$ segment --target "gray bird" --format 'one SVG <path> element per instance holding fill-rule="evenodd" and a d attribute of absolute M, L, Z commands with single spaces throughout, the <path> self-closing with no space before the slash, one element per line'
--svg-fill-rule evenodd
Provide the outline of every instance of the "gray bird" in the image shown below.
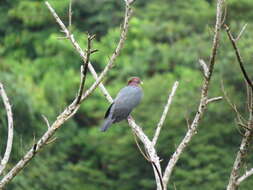
<path fill-rule="evenodd" d="M 101 127 L 101 131 L 106 131 L 111 125 L 111 124 L 119 122 L 125 119 L 127 119 L 131 112 L 140 102 L 143 96 L 143 93 L 140 84 L 142 84 L 141 80 L 137 77 L 133 77 L 128 81 L 128 85 L 120 90 L 120 91 L 117 95 L 114 101 L 109 107 L 105 115 L 105 120 L 103 126 Z"/>

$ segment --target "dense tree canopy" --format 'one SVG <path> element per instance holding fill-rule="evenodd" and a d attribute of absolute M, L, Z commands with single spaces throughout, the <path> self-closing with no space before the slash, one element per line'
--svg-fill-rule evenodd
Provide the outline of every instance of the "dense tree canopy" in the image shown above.
<path fill-rule="evenodd" d="M 150 136 L 153 133 L 165 103 L 168 92 L 175 80 L 179 80 L 180 84 L 160 138 L 158 142 L 158 150 L 162 159 L 168 159 L 181 139 L 187 128 L 185 118 L 192 119 L 192 115 L 195 111 L 200 94 L 200 87 L 203 76 L 198 63 L 199 57 L 207 61 L 210 53 L 215 17 L 215 0 L 182 0 L 178 1 L 168 0 L 135 0 L 134 16 L 131 21 L 129 34 L 124 48 L 114 67 L 104 81 L 113 96 L 123 87 L 130 76 L 140 76 L 143 80 L 144 99 L 139 107 L 133 113 L 136 120 Z M 15 124 L 14 148 L 9 168 L 21 157 L 32 144 L 47 128 L 41 116 L 46 115 L 51 122 L 74 97 L 79 84 L 79 67 L 82 61 L 67 40 L 57 39 L 61 34 L 57 25 L 42 1 L 26 0 L 1 0 L 0 7 L 0 79 L 4 84 L 11 101 L 14 112 Z M 155 188 L 152 169 L 137 149 L 131 131 L 126 122 L 116 124 L 105 133 L 98 131 L 103 119 L 103 115 L 108 105 L 98 88 L 93 95 L 82 105 L 78 113 L 57 132 L 57 141 L 51 144 L 32 161 L 27 168 L 8 185 L 7 189 L 14 190 L 70 190 L 103 190 L 107 189 L 122 190 L 144 189 L 150 190 Z M 225 101 L 221 101 L 210 106 L 201 124 L 199 132 L 194 138 L 187 151 L 183 154 L 174 171 L 169 189 L 173 190 L 173 183 L 177 189 L 198 190 L 223 190 L 227 183 L 233 162 L 241 137 L 234 120 L 235 116 Z M 73 0 L 73 21 L 71 29 L 81 45 L 85 48 L 87 32 L 97 35 L 94 47 L 100 51 L 91 57 L 92 63 L 97 71 L 101 71 L 105 65 L 117 42 L 124 13 L 124 1 Z M 223 80 L 227 92 L 243 114 L 246 112 L 245 107 L 246 96 L 243 89 L 244 82 L 226 34 L 223 32 L 216 66 L 210 89 L 211 96 L 222 96 L 221 80 Z M 251 63 L 253 51 L 253 38 L 251 34 L 253 27 L 253 0 L 229 0 L 227 4 L 227 22 L 236 33 L 247 22 L 248 26 L 239 43 L 245 63 Z M 67 24 L 69 0 L 50 0 L 57 12 Z M 4 110 L 0 109 L 1 154 L 5 147 L 6 122 Z M 253 185 L 253 179 L 248 179 L 240 188 L 247 190 Z M 92 84 L 93 78 L 88 74 L 86 87 Z M 253 68 L 246 64 L 247 71 L 252 74 Z"/>

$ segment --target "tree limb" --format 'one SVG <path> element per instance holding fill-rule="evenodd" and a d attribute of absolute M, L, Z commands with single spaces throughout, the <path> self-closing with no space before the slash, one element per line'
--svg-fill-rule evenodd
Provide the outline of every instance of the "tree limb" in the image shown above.
<path fill-rule="evenodd" d="M 247 26 L 247 23 L 246 23 L 241 30 L 238 35 L 236 39 L 234 40 L 237 41 L 238 41 L 242 35 L 245 30 Z"/>
<path fill-rule="evenodd" d="M 164 108 L 164 110 L 162 114 L 159 122 L 156 128 L 155 134 L 153 138 L 152 142 L 154 146 L 156 145 L 160 132 L 167 115 L 169 109 L 171 104 L 177 88 L 179 83 L 180 82 L 176 81 L 173 86 L 171 93 L 169 94 L 167 102 Z"/>
<path fill-rule="evenodd" d="M 137 125 L 132 117 L 128 117 L 128 122 L 134 133 L 140 139 L 144 146 L 147 154 L 149 158 L 151 163 L 154 163 L 154 165 L 152 164 L 153 169 L 155 176 L 157 188 L 157 190 L 162 190 L 166 188 L 164 188 L 164 184 L 162 184 L 160 180 L 160 176 L 162 172 L 161 169 L 160 160 L 154 147 L 152 142 L 143 131 L 141 127 Z"/>
<path fill-rule="evenodd" d="M 110 70 L 124 45 L 126 38 L 127 33 L 128 31 L 129 23 L 132 13 L 132 9 L 130 6 L 131 3 L 126 3 L 125 9 L 125 13 L 123 25 L 121 32 L 119 41 L 117 46 L 109 60 L 109 61 L 104 69 L 100 75 L 99 77 L 90 62 L 88 63 L 88 67 L 91 73 L 95 80 L 95 81 L 92 86 L 88 89 L 82 97 L 81 100 L 82 101 L 88 97 L 96 88 L 98 85 L 109 102 L 112 102 L 113 100 L 104 86 L 101 82 L 104 78 L 109 70 Z M 56 13 L 55 11 L 47 1 L 45 3 L 48 8 L 54 17 L 64 33 L 79 54 L 82 59 L 86 61 L 86 55 L 77 42 L 74 37 L 67 28 Z"/>
<path fill-rule="evenodd" d="M 185 136 L 170 159 L 165 169 L 163 176 L 163 181 L 166 189 L 172 172 L 180 156 L 184 150 L 188 145 L 192 138 L 197 132 L 197 128 L 207 106 L 207 97 L 208 93 L 209 85 L 212 75 L 215 62 L 219 40 L 221 26 L 222 18 L 222 8 L 224 1 L 222 0 L 218 0 L 217 3 L 216 21 L 214 35 L 213 43 L 208 69 L 208 73 L 204 80 L 201 93 L 201 98 L 198 109 L 193 121 L 190 126 Z"/>
<path fill-rule="evenodd" d="M 239 178 L 237 179 L 236 184 L 238 186 L 239 186 L 241 182 L 242 182 L 252 175 L 253 175 L 253 168 L 249 169 L 251 170 L 246 171 L 244 175 L 243 175 Z"/>
<path fill-rule="evenodd" d="M 244 64 L 242 58 L 240 54 L 240 52 L 237 46 L 236 41 L 230 31 L 230 28 L 226 25 L 224 25 L 228 36 L 231 42 L 235 52 L 239 65 L 245 79 L 253 91 L 253 86 L 252 82 L 249 77 L 244 67 Z"/>
<path fill-rule="evenodd" d="M 242 176 L 240 178 L 240 171 L 244 162 L 245 162 L 244 159 L 247 154 L 249 147 L 249 146 L 252 142 L 253 130 L 253 106 L 252 99 L 253 85 L 244 67 L 244 64 L 238 48 L 236 42 L 240 37 L 243 31 L 245 30 L 246 26 L 243 27 L 236 40 L 231 33 L 230 28 L 226 25 L 224 25 L 228 36 L 234 49 L 241 71 L 243 74 L 245 80 L 249 86 L 250 90 L 247 89 L 247 96 L 251 96 L 246 98 L 251 99 L 248 103 L 247 107 L 249 108 L 249 117 L 246 128 L 247 129 L 245 132 L 241 142 L 240 147 L 237 153 L 232 169 L 227 187 L 227 190 L 237 190 L 241 182 L 251 175 L 251 170 L 248 174 L 247 172 Z"/>
<path fill-rule="evenodd" d="M 46 6 L 47 6 L 59 25 L 60 25 L 67 38 L 69 39 L 76 50 L 80 55 L 83 60 L 83 62 L 87 64 L 96 81 L 94 83 L 86 92 L 80 99 L 80 94 L 82 94 L 84 82 L 86 75 L 83 74 L 81 78 L 79 92 L 77 96 L 74 100 L 57 118 L 54 123 L 50 126 L 46 132 L 14 167 L 1 179 L 0 184 L 0 190 L 15 177 L 25 166 L 35 155 L 37 152 L 50 142 L 51 142 L 51 138 L 55 133 L 62 125 L 64 123 L 76 113 L 79 108 L 81 103 L 91 94 L 100 83 L 107 73 L 111 67 L 123 46 L 127 34 L 128 24 L 132 11 L 128 3 L 126 6 L 126 8 L 123 28 L 120 39 L 118 45 L 109 62 L 106 66 L 101 75 L 98 77 L 95 71 L 89 61 L 89 55 L 86 54 L 75 40 L 73 35 L 70 32 L 65 26 L 54 10 L 47 1 L 45 2 Z M 107 91 L 106 97 L 110 100 L 113 100 L 110 96 Z M 105 90 L 104 86 L 101 83 L 100 87 L 103 90 Z"/>
<path fill-rule="evenodd" d="M 84 94 L 81 100 L 81 102 L 87 98 L 96 88 L 98 86 L 99 86 L 107 100 L 111 103 L 113 100 L 112 98 L 105 87 L 101 82 L 109 70 L 112 66 L 120 52 L 124 44 L 126 37 L 126 36 L 128 29 L 129 22 L 132 12 L 132 10 L 130 6 L 131 5 L 133 1 L 129 1 L 125 0 L 126 4 L 124 21 L 120 37 L 120 39 L 116 48 L 109 60 L 109 61 L 102 73 L 101 73 L 99 77 L 98 76 L 92 65 L 89 62 L 88 67 L 89 69 L 96 81 L 93 84 Z M 149 139 L 142 130 L 134 121 L 133 119 L 128 119 L 130 125 L 134 131 L 135 133 L 142 142 L 147 150 L 147 152 L 152 160 L 156 165 L 159 171 L 160 173 L 161 171 L 161 166 L 160 168 L 159 158 L 157 155 L 156 151 L 152 145 L 150 140 Z M 70 33 L 48 2 L 45 3 L 53 15 L 68 39 L 69 39 L 76 50 L 83 59 L 85 58 L 85 55 L 83 51 L 75 40 L 73 35 L 71 34 Z M 159 175 L 156 171 L 157 170 L 153 167 L 155 173 L 157 185 L 158 185 L 158 190 L 160 189 L 162 185 L 160 184 Z"/>
<path fill-rule="evenodd" d="M 79 104 L 81 100 L 83 94 L 84 86 L 85 82 L 88 69 L 88 65 L 90 61 L 90 57 L 92 53 L 97 52 L 94 50 L 92 50 L 92 41 L 95 37 L 95 35 L 90 36 L 90 35 L 89 33 L 87 39 L 87 43 L 86 58 L 84 62 L 83 60 L 83 65 L 81 67 L 81 80 L 79 89 L 78 94 L 76 100 L 76 104 Z"/>
<path fill-rule="evenodd" d="M 238 187 L 241 181 L 239 181 L 239 173 L 241 168 L 244 161 L 244 159 L 247 153 L 249 145 L 250 145 L 250 141 L 252 140 L 252 130 L 246 130 L 246 131 L 242 140 L 241 143 L 239 150 L 238 150 L 236 158 L 234 162 L 230 176 L 228 185 L 227 186 L 227 190 L 236 190 Z M 244 181 L 244 178 L 240 179 L 242 180 L 243 179 Z M 252 123 L 252 120 L 251 121 Z"/>
<path fill-rule="evenodd" d="M 2 101 L 3 101 L 7 116 L 8 124 L 8 136 L 7 140 L 6 149 L 3 158 L 0 163 L 0 175 L 2 174 L 7 164 L 8 163 L 12 148 L 13 140 L 13 115 L 10 103 L 9 104 L 9 100 L 5 91 L 2 83 L 0 83 L 0 96 L 2 97 Z"/>
<path fill-rule="evenodd" d="M 222 100 L 224 98 L 222 96 L 218 96 L 220 97 L 209 98 L 206 103 L 208 104 L 213 102 Z"/>

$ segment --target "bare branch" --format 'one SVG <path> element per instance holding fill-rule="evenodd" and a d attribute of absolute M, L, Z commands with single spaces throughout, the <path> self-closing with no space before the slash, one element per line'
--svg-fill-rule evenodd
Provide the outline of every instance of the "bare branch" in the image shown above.
<path fill-rule="evenodd" d="M 213 102 L 222 100 L 224 98 L 221 96 L 217 97 L 216 97 L 208 99 L 206 103 L 208 104 Z"/>
<path fill-rule="evenodd" d="M 37 141 L 36 146 L 33 146 L 17 164 L 1 179 L 0 184 L 0 189 L 1 189 L 15 177 L 35 155 L 35 154 L 47 144 L 49 139 L 54 135 L 57 129 L 61 127 L 63 123 L 64 123 L 70 118 L 74 115 L 80 106 L 75 104 L 75 99 L 57 118 L 56 120 L 41 138 Z"/>
<path fill-rule="evenodd" d="M 236 190 L 240 182 L 238 184 L 239 173 L 240 170 L 243 162 L 243 158 L 246 156 L 250 140 L 252 139 L 252 132 L 248 130 L 247 130 L 242 140 L 239 150 L 238 150 L 236 158 L 234 163 L 232 169 L 229 181 L 227 188 L 227 190 Z"/>
<path fill-rule="evenodd" d="M 238 35 L 236 39 L 234 40 L 237 41 L 238 41 L 242 35 L 245 30 L 247 26 L 247 23 L 246 23 L 241 30 Z"/>
<path fill-rule="evenodd" d="M 167 102 L 164 108 L 164 110 L 162 114 L 159 122 L 156 129 L 155 134 L 152 141 L 154 147 L 156 145 L 160 132 L 166 117 L 171 104 L 175 93 L 179 83 L 180 82 L 176 81 L 173 86 L 171 93 L 169 94 Z"/>
<path fill-rule="evenodd" d="M 85 83 L 86 79 L 86 77 L 88 69 L 88 65 L 90 61 L 90 57 L 92 53 L 97 52 L 94 50 L 92 50 L 92 41 L 95 37 L 95 35 L 90 36 L 90 34 L 88 34 L 86 55 L 86 58 L 81 67 L 81 81 L 76 100 L 76 104 L 79 104 L 81 100 L 83 93 Z"/>
<path fill-rule="evenodd" d="M 9 102 L 9 100 L 5 91 L 2 83 L 0 83 L 0 96 L 2 97 L 2 101 L 3 101 L 7 116 L 8 124 L 8 136 L 7 140 L 6 149 L 3 158 L 0 163 L 0 175 L 2 174 L 7 164 L 8 163 L 12 148 L 13 140 L 13 116 L 11 106 Z"/>
<path fill-rule="evenodd" d="M 226 0 L 224 0 L 224 7 L 223 5 L 224 9 L 223 13 L 224 11 L 223 15 L 223 18 L 221 22 L 221 26 L 225 23 L 227 15 L 227 5 Z"/>
<path fill-rule="evenodd" d="M 46 123 L 48 128 L 50 128 L 50 124 L 47 118 L 45 117 L 47 116 L 42 115 L 43 118 Z"/>
<path fill-rule="evenodd" d="M 246 171 L 244 175 L 243 175 L 239 178 L 237 179 L 236 184 L 238 186 L 239 186 L 241 182 L 242 182 L 252 175 L 253 175 L 253 168 L 249 169 L 251 170 Z"/>
<path fill-rule="evenodd" d="M 158 168 L 155 163 L 151 160 L 146 152 L 144 154 L 144 152 L 141 147 L 137 139 L 137 137 L 135 133 L 134 132 L 133 130 L 133 135 L 137 146 L 140 152 L 145 159 L 152 164 L 152 168 L 153 166 L 159 176 L 160 183 L 161 185 L 161 189 L 164 190 L 164 188 L 162 178 L 162 174 L 160 173 Z"/>
<path fill-rule="evenodd" d="M 224 1 L 222 0 L 218 0 L 217 3 L 216 22 L 214 34 L 213 44 L 210 59 L 209 61 L 208 74 L 204 81 L 202 88 L 200 101 L 197 113 L 196 114 L 192 123 L 185 136 L 170 159 L 167 165 L 163 175 L 163 180 L 165 187 L 165 189 L 167 189 L 167 185 L 169 181 L 172 172 L 180 156 L 184 150 L 188 145 L 194 135 L 196 134 L 197 128 L 207 106 L 207 98 L 209 86 L 209 83 L 211 79 L 215 62 L 219 40 L 221 26 L 222 18 L 222 8 Z"/>
<path fill-rule="evenodd" d="M 227 102 L 233 110 L 235 113 L 236 114 L 238 123 L 244 124 L 244 121 L 246 121 L 243 116 L 242 116 L 238 110 L 236 105 L 232 102 L 228 96 L 226 91 L 225 90 L 223 80 L 221 80 L 221 88 L 224 95 L 224 97 Z"/>
<path fill-rule="evenodd" d="M 147 161 L 151 162 L 151 161 L 148 157 L 147 153 L 143 151 L 137 139 L 137 136 L 133 130 L 132 130 L 135 142 L 139 150 L 142 155 Z"/>
<path fill-rule="evenodd" d="M 153 145 L 153 144 L 143 131 L 141 127 L 137 125 L 132 117 L 131 116 L 128 118 L 128 122 L 132 129 L 134 133 L 140 139 L 144 146 L 147 154 L 149 158 L 151 163 L 153 163 L 152 165 L 155 176 L 157 186 L 157 190 L 161 190 L 165 189 L 163 184 L 160 179 L 162 171 L 161 173 L 161 171 L 160 160 L 157 154 L 156 150 Z"/>
<path fill-rule="evenodd" d="M 44 134 L 25 155 L 0 181 L 0 190 L 15 177 L 35 155 L 36 153 L 49 143 L 54 142 L 52 141 L 56 140 L 51 138 L 55 133 L 62 125 L 64 123 L 76 113 L 80 106 L 81 102 L 83 102 L 85 98 L 93 92 L 98 85 L 109 101 L 112 101 L 112 99 L 105 87 L 100 83 L 106 74 L 112 66 L 116 58 L 119 54 L 123 46 L 127 33 L 129 21 L 132 11 L 128 3 L 126 6 L 125 17 L 120 39 L 117 47 L 110 59 L 104 70 L 99 77 L 98 77 L 96 72 L 92 66 L 89 62 L 89 58 L 88 57 L 75 40 L 74 37 L 66 27 L 58 16 L 55 11 L 48 2 L 44 2 L 49 9 L 52 14 L 55 18 L 57 22 L 61 27 L 67 38 L 69 39 L 76 50 L 80 55 L 83 60 L 83 62 L 87 64 L 89 69 L 96 80 L 94 84 L 90 87 L 82 97 L 80 101 L 78 101 L 78 95 L 74 100 L 57 118 L 55 121 L 48 129 Z M 79 94 L 83 91 L 80 87 Z M 96 52 L 93 49 L 90 53 Z M 83 77 L 81 77 L 81 86 Z"/>
<path fill-rule="evenodd" d="M 239 178 L 240 170 L 243 164 L 248 151 L 250 146 L 252 142 L 253 130 L 253 106 L 252 104 L 250 105 L 251 109 L 249 113 L 249 119 L 246 128 L 247 128 L 242 139 L 240 147 L 237 153 L 236 158 L 234 162 L 230 176 L 228 185 L 227 186 L 227 190 L 234 190 L 238 189 L 238 187 L 241 181 L 237 181 L 241 178 Z M 242 178 L 243 180 L 245 179 L 243 178 Z"/>
<path fill-rule="evenodd" d="M 111 68 L 123 47 L 126 37 L 128 31 L 129 23 L 132 14 L 132 10 L 129 3 L 126 4 L 125 12 L 124 21 L 122 29 L 120 36 L 120 39 L 116 48 L 109 60 L 109 61 L 99 77 L 98 76 L 92 65 L 89 62 L 88 67 L 91 73 L 95 79 L 96 80 L 92 86 L 86 91 L 81 100 L 82 101 L 88 97 L 96 88 L 98 85 L 109 102 L 110 101 L 111 103 L 113 100 L 106 89 L 105 88 L 103 84 L 100 84 L 103 79 Z M 57 22 L 60 26 L 62 30 L 65 34 L 67 38 L 71 41 L 72 44 L 83 60 L 86 60 L 86 56 L 84 52 L 76 41 L 74 37 L 68 30 L 64 24 L 60 19 L 54 10 L 48 2 L 44 2 L 49 9 L 52 14 L 55 18 Z"/>
<path fill-rule="evenodd" d="M 230 28 L 226 25 L 224 25 L 228 36 L 231 42 L 235 52 L 237 59 L 238 62 L 241 70 L 245 79 L 253 91 L 253 86 L 252 82 L 249 77 L 244 67 L 244 64 L 242 58 L 240 54 L 240 52 L 237 46 L 236 41 L 232 35 L 230 31 Z"/>
<path fill-rule="evenodd" d="M 72 23 L 72 0 L 70 0 L 69 5 L 68 15 L 69 19 L 68 28 L 70 30 Z"/>
<path fill-rule="evenodd" d="M 136 1 L 134 0 L 125 0 L 125 3 L 128 5 L 130 5 Z"/>
<path fill-rule="evenodd" d="M 247 101 L 246 99 L 247 106 L 249 113 L 251 111 L 252 99 L 252 91 L 248 84 L 246 80 L 245 81 L 244 79 L 246 88 L 247 96 Z"/>
<path fill-rule="evenodd" d="M 209 71 L 208 67 L 203 59 L 199 59 L 199 63 L 202 68 L 204 76 L 207 77 L 209 72 Z"/>

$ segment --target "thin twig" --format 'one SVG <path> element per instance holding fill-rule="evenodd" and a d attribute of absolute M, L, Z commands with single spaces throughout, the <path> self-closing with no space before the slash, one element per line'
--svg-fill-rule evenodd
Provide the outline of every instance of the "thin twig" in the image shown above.
<path fill-rule="evenodd" d="M 7 164 L 8 163 L 12 148 L 13 140 L 13 115 L 10 103 L 9 104 L 9 100 L 5 91 L 2 83 L 0 83 L 0 95 L 2 98 L 7 116 L 8 124 L 8 136 L 7 140 L 6 149 L 3 157 L 0 163 L 0 175 L 2 174 Z"/>
<path fill-rule="evenodd" d="M 95 35 L 92 35 L 92 36 L 89 34 L 88 33 L 87 42 L 86 58 L 83 62 L 83 65 L 81 67 L 81 81 L 76 100 L 76 104 L 79 104 L 81 100 L 83 94 L 84 88 L 85 83 L 88 69 L 88 65 L 90 61 L 90 57 L 92 53 L 96 52 L 96 50 L 92 50 L 92 41 L 95 37 Z"/>
<path fill-rule="evenodd" d="M 68 17 L 69 17 L 68 29 L 71 30 L 72 20 L 72 0 L 70 0 L 69 3 Z"/>
<path fill-rule="evenodd" d="M 130 117 L 132 116 L 128 117 L 128 122 L 132 129 L 134 133 L 140 139 L 144 146 L 147 154 L 155 165 L 153 168 L 155 175 L 157 187 L 157 190 L 162 190 L 160 189 L 164 188 L 164 184 L 162 183 L 161 182 L 160 178 L 162 175 L 161 176 L 161 171 L 160 160 L 157 154 L 152 142 L 151 141 L 143 131 L 140 126 L 137 125 L 132 117 Z"/>
<path fill-rule="evenodd" d="M 224 98 L 221 96 L 217 97 L 216 97 L 208 99 L 206 103 L 208 104 L 213 102 L 222 100 Z"/>
<path fill-rule="evenodd" d="M 246 23 L 241 30 L 238 35 L 236 39 L 234 40 L 237 41 L 238 41 L 242 35 L 245 30 L 247 26 L 247 23 Z"/>
<path fill-rule="evenodd" d="M 246 80 L 244 80 L 245 82 L 247 94 L 247 106 L 249 113 L 251 111 L 251 107 L 253 100 L 252 95 L 252 91 L 248 84 Z"/>
<path fill-rule="evenodd" d="M 244 64 L 242 58 L 240 54 L 240 52 L 237 46 L 236 41 L 230 31 L 230 28 L 226 25 L 224 25 L 225 28 L 228 36 L 231 42 L 235 52 L 237 59 L 238 62 L 241 70 L 245 79 L 253 91 L 253 86 L 252 82 L 249 77 L 244 67 Z"/>
<path fill-rule="evenodd" d="M 151 162 L 151 161 L 148 157 L 147 153 L 144 153 L 144 152 L 141 147 L 136 137 L 137 137 L 134 131 L 132 131 L 134 138 L 136 144 L 139 150 L 142 155 L 147 161 Z"/>
<path fill-rule="evenodd" d="M 162 175 L 159 170 L 154 161 L 152 161 L 149 157 L 148 159 L 148 154 L 143 151 L 136 137 L 137 137 L 134 131 L 132 131 L 133 133 L 134 138 L 137 146 L 139 150 L 145 159 L 152 164 L 152 165 L 155 169 L 157 173 L 159 176 L 160 183 L 161 185 L 161 189 L 164 190 L 164 187 L 162 179 Z"/>
<path fill-rule="evenodd" d="M 239 178 L 238 178 L 236 182 L 237 186 L 239 186 L 241 182 L 242 182 L 252 175 L 253 175 L 253 168 L 251 168 L 251 169 L 245 172 L 245 174 L 244 174 Z"/>
<path fill-rule="evenodd" d="M 224 86 L 223 80 L 221 80 L 221 87 L 224 97 L 228 104 L 233 110 L 235 113 L 237 117 L 238 122 L 244 124 L 244 121 L 246 121 L 244 117 L 242 116 L 238 110 L 236 105 L 234 104 L 233 103 L 228 96 Z"/>
<path fill-rule="evenodd" d="M 180 82 L 176 81 L 173 86 L 172 89 L 172 90 L 168 97 L 166 105 L 165 104 L 164 110 L 162 114 L 159 122 L 156 128 L 155 134 L 152 141 L 153 145 L 155 146 L 157 142 L 160 132 L 166 117 L 171 104 L 177 88 L 179 84 L 179 83 Z"/>
<path fill-rule="evenodd" d="M 221 22 L 221 26 L 225 23 L 227 15 L 227 5 L 226 0 L 224 0 L 224 7 L 223 5 L 224 9 L 223 14 L 223 18 Z"/>
<path fill-rule="evenodd" d="M 46 123 L 48 128 L 50 128 L 50 124 L 47 118 L 45 117 L 47 116 L 42 115 L 42 117 Z"/>

